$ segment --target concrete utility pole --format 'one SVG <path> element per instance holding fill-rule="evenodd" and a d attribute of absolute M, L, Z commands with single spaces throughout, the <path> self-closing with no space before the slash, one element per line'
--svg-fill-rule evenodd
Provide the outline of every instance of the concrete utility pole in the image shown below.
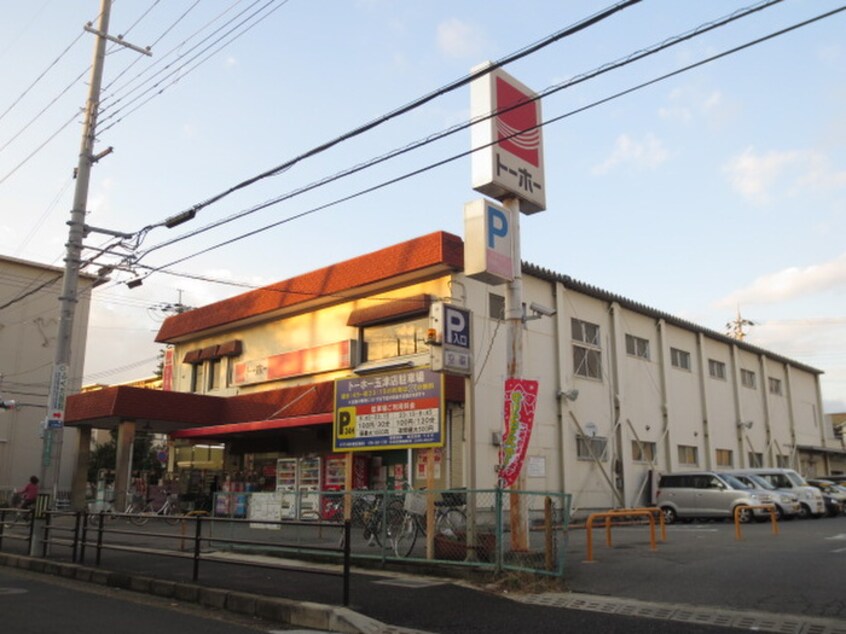
<path fill-rule="evenodd" d="M 149 55 L 148 51 L 124 43 L 121 39 L 108 36 L 109 21 L 112 0 L 101 0 L 100 16 L 97 30 L 92 29 L 89 23 L 84 29 L 98 36 L 95 45 L 88 100 L 86 104 L 82 139 L 76 172 L 76 182 L 67 243 L 62 293 L 60 297 L 60 314 L 54 363 L 48 401 L 48 409 L 43 441 L 41 473 L 42 487 L 51 494 L 54 504 L 58 486 L 63 438 L 64 412 L 71 357 L 71 343 L 78 289 L 78 281 L 84 237 L 89 229 L 85 224 L 91 166 L 95 161 L 93 151 L 105 54 L 106 40 L 112 41 Z"/>

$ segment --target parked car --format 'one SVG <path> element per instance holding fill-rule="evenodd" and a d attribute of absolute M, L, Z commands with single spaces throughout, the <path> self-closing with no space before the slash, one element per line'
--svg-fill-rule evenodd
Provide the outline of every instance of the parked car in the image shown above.
<path fill-rule="evenodd" d="M 798 495 L 790 491 L 778 489 L 767 480 L 755 474 L 733 472 L 732 474 L 739 480 L 752 488 L 762 489 L 771 493 L 775 504 L 779 520 L 792 519 L 799 515 L 801 511 L 801 506 Z"/>
<path fill-rule="evenodd" d="M 800 518 L 812 517 L 817 518 L 822 517 L 827 513 L 821 490 L 811 486 L 793 469 L 779 468 L 755 468 L 732 471 L 731 474 L 754 474 L 760 476 L 778 489 L 792 492 L 798 496 L 801 505 Z"/>
<path fill-rule="evenodd" d="M 828 515 L 833 517 L 838 515 L 843 511 L 846 506 L 846 488 L 830 480 L 813 478 L 807 480 L 808 484 L 817 488 L 822 491 Z"/>
<path fill-rule="evenodd" d="M 731 475 L 709 471 L 685 472 L 663 474 L 660 478 L 656 494 L 656 505 L 660 508 L 666 523 L 671 524 L 678 519 L 732 518 L 737 507 L 753 507 L 773 503 L 773 495 L 761 490 L 751 489 Z M 748 522 L 754 517 L 767 518 L 768 510 L 756 508 L 745 508 L 740 514 L 740 521 Z"/>

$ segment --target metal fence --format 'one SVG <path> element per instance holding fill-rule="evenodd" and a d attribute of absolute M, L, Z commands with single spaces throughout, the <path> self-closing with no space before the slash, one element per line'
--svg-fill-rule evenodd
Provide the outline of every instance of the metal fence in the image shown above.
<path fill-rule="evenodd" d="M 340 522 L 348 515 L 352 526 L 351 557 L 357 560 L 424 562 L 498 570 L 523 571 L 546 575 L 561 576 L 564 571 L 564 553 L 569 521 L 570 495 L 554 492 L 452 489 L 448 490 L 396 490 L 317 493 L 308 491 L 294 491 L 274 494 L 220 493 L 215 508 L 228 510 L 226 515 L 245 519 L 266 517 L 269 508 L 276 514 L 305 520 L 296 537 L 303 550 L 310 543 L 321 543 L 325 538 L 319 528 L 309 530 L 307 521 Z M 236 524 L 228 528 L 222 525 L 222 531 L 237 531 Z"/>
<path fill-rule="evenodd" d="M 228 511 L 225 515 L 206 516 L 201 513 L 174 516 L 152 514 L 47 512 L 44 538 L 32 529 L 31 515 L 11 530 L 0 527 L 0 551 L 5 537 L 66 547 L 75 561 L 95 558 L 96 564 L 112 550 L 194 558 L 195 566 L 205 559 L 223 561 L 235 554 L 258 554 L 339 564 L 345 555 L 352 560 L 413 565 L 436 564 L 499 571 L 508 570 L 555 576 L 563 576 L 570 503 L 570 495 L 551 492 L 455 489 L 440 491 L 361 491 L 332 493 L 304 499 L 311 492 L 302 492 L 288 498 L 251 494 L 219 494 L 234 496 L 231 505 L 215 505 Z M 306 509 L 301 518 L 283 518 L 286 508 Z M 349 529 L 344 533 L 344 518 L 349 515 Z"/>

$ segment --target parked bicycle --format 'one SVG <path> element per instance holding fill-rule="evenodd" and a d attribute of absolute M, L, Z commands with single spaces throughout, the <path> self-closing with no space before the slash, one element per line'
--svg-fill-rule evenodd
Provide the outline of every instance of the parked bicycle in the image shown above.
<path fill-rule="evenodd" d="M 361 526 L 363 530 L 363 537 L 368 543 L 382 546 L 382 538 L 396 532 L 403 516 L 402 502 L 399 498 L 392 496 L 387 499 L 387 507 L 383 508 L 388 494 L 369 493 L 356 496 L 352 509 L 352 522 L 354 526 Z"/>
<path fill-rule="evenodd" d="M 99 524 L 101 514 L 105 519 L 114 520 L 121 514 L 115 509 L 113 499 L 106 501 L 97 501 L 89 503 L 88 522 L 93 526 Z M 145 504 L 144 497 L 127 491 L 126 497 L 128 501 L 122 516 L 139 514 L 143 511 Z"/>
<path fill-rule="evenodd" d="M 410 555 L 415 545 L 419 535 L 426 536 L 426 519 L 427 501 L 425 492 L 417 491 L 408 491 L 405 496 L 401 521 L 397 524 L 389 527 L 389 537 L 395 553 L 399 557 L 406 557 Z M 435 500 L 435 531 L 437 535 L 455 539 L 466 534 L 466 514 L 463 509 L 466 505 L 466 494 L 458 492 L 443 492 L 440 500 Z"/>
<path fill-rule="evenodd" d="M 182 516 L 178 508 L 178 496 L 165 491 L 161 497 L 162 501 L 157 500 L 159 499 L 150 500 L 139 513 L 134 514 L 130 517 L 130 521 L 137 526 L 142 526 L 148 523 L 152 516 L 163 516 L 165 521 L 169 524 L 174 525 L 178 524 Z"/>

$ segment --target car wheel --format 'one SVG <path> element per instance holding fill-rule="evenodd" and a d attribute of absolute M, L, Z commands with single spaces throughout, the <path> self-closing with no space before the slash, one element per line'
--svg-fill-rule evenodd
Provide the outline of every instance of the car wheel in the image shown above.
<path fill-rule="evenodd" d="M 662 507 L 661 512 L 663 516 L 665 524 L 673 524 L 677 519 L 677 514 L 675 510 L 670 507 Z"/>
<path fill-rule="evenodd" d="M 740 507 L 740 511 L 736 513 L 736 517 L 738 518 L 739 522 L 745 524 L 751 522 L 754 516 L 752 511 L 749 507 L 743 506 Z"/>
<path fill-rule="evenodd" d="M 800 507 L 799 514 L 799 518 L 806 519 L 811 516 L 811 511 L 810 507 L 806 504 L 802 503 Z"/>

